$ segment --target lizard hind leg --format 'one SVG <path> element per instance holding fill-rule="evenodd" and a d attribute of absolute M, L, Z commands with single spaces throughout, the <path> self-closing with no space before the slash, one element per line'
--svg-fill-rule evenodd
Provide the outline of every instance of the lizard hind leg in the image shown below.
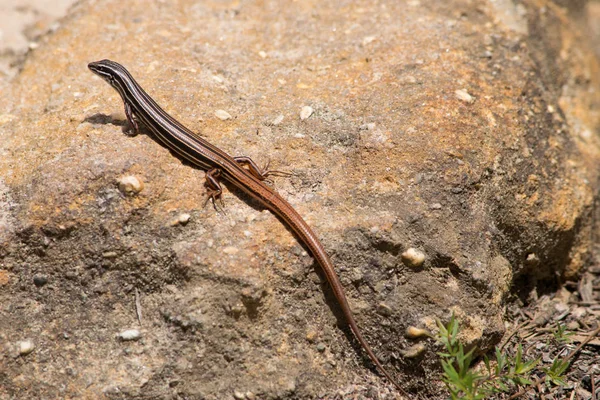
<path fill-rule="evenodd" d="M 250 157 L 244 156 L 238 156 L 233 159 L 239 164 L 247 167 L 247 169 L 253 176 L 262 181 L 265 181 L 272 184 L 272 180 L 266 178 L 269 176 L 291 176 L 292 173 L 281 171 L 273 170 L 269 170 L 270 160 L 264 168 L 260 168 Z"/>
<path fill-rule="evenodd" d="M 225 213 L 224 208 L 224 203 L 222 195 L 222 189 L 218 179 L 221 174 L 221 170 L 217 168 L 213 168 L 206 172 L 206 180 L 204 185 L 207 189 L 208 196 L 204 204 L 205 207 L 209 200 L 211 201 L 216 211 L 219 211 L 216 205 L 216 200 L 220 201 L 222 211 Z"/>

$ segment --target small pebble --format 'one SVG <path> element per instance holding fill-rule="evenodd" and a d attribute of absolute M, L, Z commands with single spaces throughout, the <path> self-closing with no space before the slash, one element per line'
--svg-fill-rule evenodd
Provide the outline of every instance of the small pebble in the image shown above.
<path fill-rule="evenodd" d="M 234 391 L 233 396 L 236 400 L 245 400 L 246 398 L 245 394 L 239 391 Z"/>
<path fill-rule="evenodd" d="M 121 391 L 118 386 L 114 386 L 110 385 L 112 386 L 107 386 L 102 389 L 102 392 L 112 397 L 112 396 L 116 396 L 121 394 Z"/>
<path fill-rule="evenodd" d="M 527 255 L 525 262 L 528 266 L 537 266 L 540 262 L 540 260 L 538 256 L 534 253 L 531 253 Z"/>
<path fill-rule="evenodd" d="M 414 248 L 410 248 L 401 254 L 401 258 L 403 262 L 406 266 L 416 268 L 422 266 L 425 260 L 425 254 L 419 250 Z"/>
<path fill-rule="evenodd" d="M 276 126 L 280 124 L 283 120 L 284 119 L 284 115 L 281 114 L 275 118 L 271 123 L 272 125 Z"/>
<path fill-rule="evenodd" d="M 223 121 L 231 119 L 232 117 L 227 111 L 219 109 L 215 111 L 215 116 Z"/>
<path fill-rule="evenodd" d="M 307 332 L 306 337 L 307 341 L 311 343 L 314 343 L 316 338 L 318 335 L 318 334 L 315 330 L 311 330 Z"/>
<path fill-rule="evenodd" d="M 259 51 L 259 53 L 258 53 L 260 57 L 264 59 L 265 58 L 267 57 L 267 53 L 264 51 Z"/>
<path fill-rule="evenodd" d="M 426 346 L 422 343 L 418 343 L 405 350 L 399 352 L 406 358 L 415 358 L 422 354 L 426 350 Z"/>
<path fill-rule="evenodd" d="M 33 281 L 35 285 L 35 286 L 40 287 L 44 286 L 48 281 L 48 279 L 46 275 L 38 274 L 33 277 Z"/>
<path fill-rule="evenodd" d="M 11 121 L 16 119 L 18 118 L 14 115 L 10 114 L 0 114 L 0 124 L 3 124 Z"/>
<path fill-rule="evenodd" d="M 296 389 L 296 384 L 294 379 L 293 379 L 287 382 L 284 387 L 287 392 L 294 393 Z"/>
<path fill-rule="evenodd" d="M 117 181 L 119 191 L 123 194 L 127 196 L 133 196 L 137 194 L 143 190 L 144 186 L 143 182 L 138 178 L 132 175 L 128 176 L 120 177 Z"/>
<path fill-rule="evenodd" d="M 371 43 L 376 40 L 376 36 L 366 36 L 368 37 L 364 37 L 362 41 L 362 45 L 365 46 Z"/>
<path fill-rule="evenodd" d="M 30 340 L 25 340 L 17 343 L 19 354 L 19 355 L 23 356 L 28 354 L 32 352 L 35 348 L 35 347 L 34 343 Z"/>
<path fill-rule="evenodd" d="M 74 280 L 77 279 L 78 275 L 76 271 L 68 271 L 65 273 L 65 277 L 70 280 Z"/>
<path fill-rule="evenodd" d="M 167 224 L 170 226 L 174 226 L 172 227 L 179 225 L 185 226 L 189 221 L 191 217 L 189 213 L 183 213 L 170 220 L 171 221 Z"/>
<path fill-rule="evenodd" d="M 415 84 L 418 82 L 417 78 L 411 75 L 406 75 L 400 79 L 400 82 L 406 84 Z"/>
<path fill-rule="evenodd" d="M 382 302 L 378 304 L 377 311 L 380 315 L 388 317 L 392 314 L 393 311 L 391 307 L 388 305 Z"/>
<path fill-rule="evenodd" d="M 191 217 L 191 215 L 187 213 L 181 213 L 177 218 L 178 222 L 182 225 L 186 225 L 189 221 Z"/>
<path fill-rule="evenodd" d="M 580 132 L 580 136 L 584 139 L 590 139 L 592 136 L 592 131 L 588 129 L 582 129 Z"/>
<path fill-rule="evenodd" d="M 443 207 L 441 203 L 434 203 L 430 205 L 430 209 L 435 210 L 443 209 L 441 208 Z"/>
<path fill-rule="evenodd" d="M 301 120 L 305 120 L 309 118 L 312 114 L 313 112 L 313 108 L 309 106 L 303 106 L 300 113 L 300 118 Z"/>
<path fill-rule="evenodd" d="M 256 399 L 256 395 L 252 392 L 251 391 L 247 391 L 245 395 L 248 400 L 254 400 Z"/>
<path fill-rule="evenodd" d="M 464 89 L 460 89 L 455 91 L 455 94 L 458 99 L 462 101 L 470 104 L 474 103 L 475 99 Z"/>
<path fill-rule="evenodd" d="M 577 319 L 581 319 L 587 315 L 588 311 L 586 307 L 577 307 L 572 310 L 571 315 L 572 317 Z"/>
<path fill-rule="evenodd" d="M 413 326 L 409 326 L 406 330 L 406 337 L 412 339 L 414 339 L 424 337 L 430 337 L 432 336 L 430 332 L 429 331 L 425 329 L 419 328 Z"/>
<path fill-rule="evenodd" d="M 237 254 L 239 251 L 240 250 L 236 247 L 232 246 L 227 246 L 222 250 L 224 254 L 232 255 Z"/>
<path fill-rule="evenodd" d="M 359 126 L 359 130 L 371 130 L 375 129 L 375 123 L 367 123 Z"/>
<path fill-rule="evenodd" d="M 316 349 L 320 352 L 324 352 L 326 348 L 326 345 L 322 343 L 318 343 L 316 347 Z"/>
<path fill-rule="evenodd" d="M 128 330 L 122 331 L 122 332 L 118 334 L 118 336 L 121 340 L 126 341 L 130 341 L 137 340 L 141 337 L 141 333 L 139 330 L 135 329 L 130 329 Z"/>

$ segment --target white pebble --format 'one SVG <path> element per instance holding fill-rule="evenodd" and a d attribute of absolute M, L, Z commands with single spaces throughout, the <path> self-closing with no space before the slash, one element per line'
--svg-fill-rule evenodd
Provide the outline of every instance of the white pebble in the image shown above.
<path fill-rule="evenodd" d="M 121 177 L 117 179 L 118 187 L 121 192 L 122 193 L 127 196 L 132 196 L 142 191 L 144 187 L 143 181 L 135 176 L 127 176 Z"/>
<path fill-rule="evenodd" d="M 284 119 L 284 115 L 281 114 L 274 119 L 273 118 L 272 125 L 276 126 L 280 124 L 283 120 Z"/>
<path fill-rule="evenodd" d="M 425 254 L 419 250 L 414 248 L 410 248 L 402 253 L 401 257 L 404 264 L 410 267 L 418 267 L 422 266 L 425 260 Z"/>
<path fill-rule="evenodd" d="M 239 400 L 245 400 L 246 398 L 245 394 L 239 391 L 234 391 L 233 395 L 234 399 Z"/>
<path fill-rule="evenodd" d="M 224 121 L 224 120 L 228 120 L 232 118 L 232 117 L 227 111 L 219 109 L 215 111 L 215 116 L 220 119 Z"/>
<path fill-rule="evenodd" d="M 237 254 L 239 251 L 239 249 L 233 246 L 227 246 L 222 250 L 224 254 L 232 255 Z"/>
<path fill-rule="evenodd" d="M 168 226 L 174 227 L 175 226 L 180 225 L 184 226 L 188 223 L 191 218 L 190 214 L 186 213 L 183 213 L 173 218 L 169 221 Z"/>
<path fill-rule="evenodd" d="M 26 355 L 32 352 L 35 348 L 35 347 L 34 343 L 30 340 L 25 340 L 17 343 L 18 347 L 19 355 Z"/>
<path fill-rule="evenodd" d="M 182 225 L 184 225 L 188 223 L 191 217 L 191 215 L 187 213 L 183 213 L 178 216 L 178 222 Z"/>
<path fill-rule="evenodd" d="M 540 259 L 539 258 L 535 253 L 529 253 L 526 258 L 525 263 L 530 266 L 536 266 L 540 263 Z"/>
<path fill-rule="evenodd" d="M 14 120 L 18 118 L 14 115 L 10 114 L 0 114 L 0 124 L 3 124 Z"/>
<path fill-rule="evenodd" d="M 371 130 L 375 129 L 375 123 L 366 123 L 368 124 L 363 124 L 359 126 L 359 130 Z"/>
<path fill-rule="evenodd" d="M 464 89 L 458 89 L 460 90 L 456 90 L 455 93 L 456 97 L 460 100 L 467 103 L 471 104 L 476 100 Z"/>
<path fill-rule="evenodd" d="M 376 38 L 376 36 L 366 36 L 368 37 L 364 37 L 362 41 L 362 45 L 365 46 L 369 44 L 375 40 Z"/>
<path fill-rule="evenodd" d="M 313 111 L 313 108 L 309 106 L 303 106 L 300 113 L 300 119 L 303 120 L 307 119 L 308 118 L 312 115 Z"/>
<path fill-rule="evenodd" d="M 130 341 L 137 340 L 141 337 L 141 333 L 139 330 L 135 329 L 130 329 L 128 330 L 122 331 L 122 332 L 118 334 L 118 336 L 121 340 L 126 341 Z"/>

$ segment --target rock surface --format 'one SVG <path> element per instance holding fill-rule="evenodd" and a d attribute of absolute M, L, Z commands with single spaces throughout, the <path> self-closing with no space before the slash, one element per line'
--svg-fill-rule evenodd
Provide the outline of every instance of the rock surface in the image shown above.
<path fill-rule="evenodd" d="M 358 322 L 375 351 L 408 390 L 433 395 L 440 389 L 434 343 L 403 337 L 407 326 L 432 328 L 435 317 L 446 319 L 453 310 L 468 328 L 464 339 L 491 348 L 503 334 L 503 308 L 509 294 L 551 289 L 553 279 L 575 277 L 590 253 L 598 182 L 600 111 L 598 63 L 585 43 L 585 15 L 577 2 L 570 10 L 549 2 L 420 1 L 295 2 L 283 6 L 278 2 L 83 2 L 29 55 L 19 75 L 1 88 L 0 119 L 0 398 L 239 398 L 394 397 L 391 385 L 368 370 L 370 364 L 353 341 L 321 272 L 295 238 L 275 217 L 232 188 L 225 192 L 226 215 L 205 206 L 204 173 L 181 163 L 147 136 L 126 137 L 122 103 L 114 91 L 85 68 L 88 62 L 108 58 L 124 63 L 156 101 L 183 123 L 232 155 L 246 155 L 295 174 L 274 183 L 279 191 L 319 233 L 338 270 Z M 427 348 L 418 358 L 403 358 L 404 351 L 422 341 Z M 119 340 L 120 332 L 140 331 L 136 341 Z M 407 250 L 418 255 L 419 262 L 402 262 Z M 19 354 L 19 343 L 34 343 L 29 352 Z M 121 187 L 124 182 L 137 182 L 129 192 Z"/>

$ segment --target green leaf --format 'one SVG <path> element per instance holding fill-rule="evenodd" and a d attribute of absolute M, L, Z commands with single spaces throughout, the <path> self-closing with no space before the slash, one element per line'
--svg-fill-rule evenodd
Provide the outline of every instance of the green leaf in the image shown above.
<path fill-rule="evenodd" d="M 541 358 L 539 358 L 529 361 L 522 365 L 521 372 L 523 374 L 525 374 L 529 372 L 535 368 L 541 360 Z"/>
<path fill-rule="evenodd" d="M 489 375 L 491 375 L 492 374 L 491 369 L 490 361 L 487 355 L 484 355 L 484 363 L 485 365 Z"/>
<path fill-rule="evenodd" d="M 442 361 L 442 366 L 446 375 L 451 382 L 455 382 L 460 380 L 458 372 L 456 370 L 452 364 L 448 362 L 444 361 Z"/>
<path fill-rule="evenodd" d="M 556 340 L 560 343 L 568 343 L 572 342 L 571 336 L 575 335 L 574 334 L 573 332 L 568 332 L 566 327 L 567 326 L 561 323 L 557 323 L 557 328 L 553 333 L 555 340 Z"/>
<path fill-rule="evenodd" d="M 532 385 L 533 383 L 533 381 L 523 377 L 516 377 L 512 380 L 514 384 L 519 385 Z"/>
<path fill-rule="evenodd" d="M 544 368 L 543 370 L 546 374 L 546 382 L 549 386 L 550 383 L 560 386 L 564 386 L 567 384 L 563 375 L 570 365 L 569 361 L 560 359 L 555 359 L 552 364 L 550 368 Z"/>
<path fill-rule="evenodd" d="M 503 371 L 506 364 L 506 359 L 504 355 L 501 352 L 499 348 L 496 348 L 497 374 L 498 376 Z"/>
<path fill-rule="evenodd" d="M 515 369 L 517 369 L 519 368 L 521 364 L 522 354 L 522 346 L 520 343 L 517 347 L 517 350 L 515 358 Z"/>

